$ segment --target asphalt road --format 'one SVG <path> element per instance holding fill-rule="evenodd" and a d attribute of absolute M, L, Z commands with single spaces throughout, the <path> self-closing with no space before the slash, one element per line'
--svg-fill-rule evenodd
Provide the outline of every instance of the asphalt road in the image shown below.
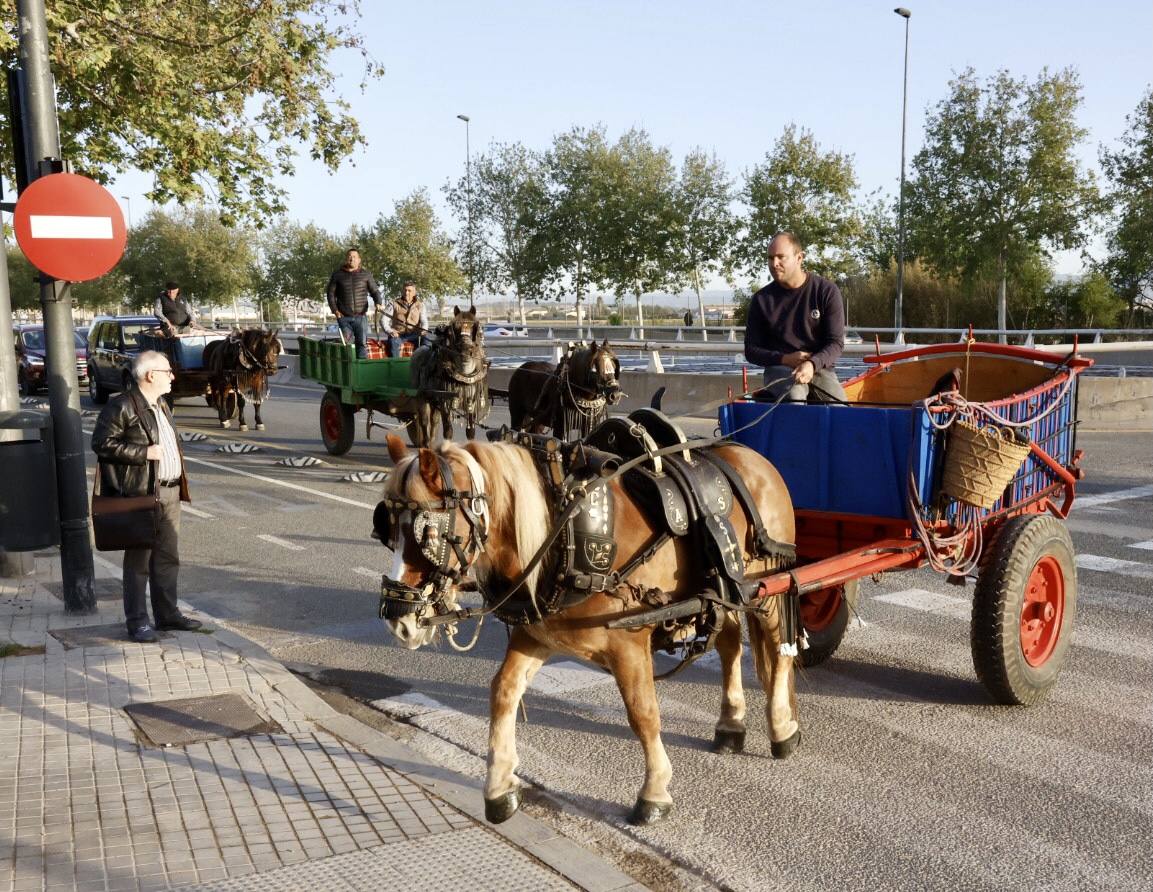
<path fill-rule="evenodd" d="M 1153 809 L 1153 475 L 1149 460 L 1153 435 L 1087 433 L 1081 435 L 1087 476 L 1069 524 L 1080 562 L 1077 632 L 1069 663 L 1047 702 L 1029 709 L 992 706 L 971 669 L 967 627 L 971 589 L 951 586 L 925 570 L 863 582 L 859 616 L 835 658 L 797 681 L 804 742 L 791 761 L 771 760 L 756 672 L 746 658 L 750 730 L 745 754 L 718 758 L 708 751 L 719 700 L 719 673 L 708 657 L 660 687 L 665 742 L 673 763 L 676 808 L 669 822 L 644 831 L 624 823 L 641 781 L 642 757 L 609 676 L 560 657 L 549 663 L 529 695 L 518 731 L 523 777 L 549 794 L 530 796 L 530 807 L 662 888 L 805 889 L 1149 889 L 1153 874 L 1149 832 Z M 345 474 L 389 468 L 383 437 L 366 443 L 361 425 L 352 452 L 336 460 L 325 454 L 318 435 L 318 387 L 274 385 L 264 432 L 219 431 L 209 408 L 190 400 L 177 405 L 179 427 L 210 438 L 185 444 L 194 501 L 182 516 L 182 597 L 254 637 L 280 659 L 370 702 L 404 724 L 401 733 L 452 767 L 480 775 L 486 743 L 488 683 L 504 650 L 505 630 L 495 621 L 483 627 L 477 648 L 461 655 L 446 646 L 413 653 L 393 645 L 376 616 L 379 580 L 389 554 L 368 535 L 380 484 L 341 481 Z M 313 456 L 326 464 L 296 469 L 275 463 L 288 456 Z M 216 451 L 227 443 L 252 443 L 262 450 L 242 455 Z"/>

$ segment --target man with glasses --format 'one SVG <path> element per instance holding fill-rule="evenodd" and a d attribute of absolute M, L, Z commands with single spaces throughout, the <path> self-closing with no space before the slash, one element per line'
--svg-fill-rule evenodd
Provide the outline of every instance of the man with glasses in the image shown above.
<path fill-rule="evenodd" d="M 170 409 L 164 398 L 171 390 L 174 374 L 167 356 L 155 351 L 142 351 L 132 365 L 136 385 L 111 398 L 96 422 L 91 443 L 98 458 L 101 492 L 106 495 L 137 496 L 147 494 L 154 485 L 159 496 L 161 517 L 157 537 L 151 548 L 125 549 L 123 561 L 123 594 L 127 631 L 134 642 L 147 643 L 158 641 L 155 629 L 187 631 L 201 627 L 200 621 L 181 615 L 178 604 L 180 501 L 190 501 L 183 457 Z M 146 590 L 150 591 L 155 628 L 149 621 Z"/>

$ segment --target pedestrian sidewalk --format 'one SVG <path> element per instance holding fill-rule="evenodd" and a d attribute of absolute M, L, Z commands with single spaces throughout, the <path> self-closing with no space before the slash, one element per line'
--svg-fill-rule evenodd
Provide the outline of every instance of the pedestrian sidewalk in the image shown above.
<path fill-rule="evenodd" d="M 441 768 L 403 744 L 332 709 L 256 644 L 190 609 L 216 631 L 171 633 L 152 646 L 127 641 L 115 581 L 98 578 L 98 614 L 74 617 L 64 613 L 58 552 L 37 553 L 33 576 L 0 580 L 0 654 L 8 643 L 23 646 L 25 653 L 0 658 L 0 890 L 138 890 L 183 887 L 229 890 L 530 889 L 640 890 L 644 886 L 522 812 L 498 828 L 485 823 L 479 783 Z"/>

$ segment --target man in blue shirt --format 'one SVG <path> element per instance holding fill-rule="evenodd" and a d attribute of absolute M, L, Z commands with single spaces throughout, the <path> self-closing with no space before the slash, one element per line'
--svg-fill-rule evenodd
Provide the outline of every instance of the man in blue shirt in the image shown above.
<path fill-rule="evenodd" d="M 745 355 L 749 362 L 765 367 L 763 396 L 774 401 L 783 397 L 790 401 L 840 402 L 845 400 L 844 391 L 835 375 L 834 366 L 844 347 L 844 300 L 836 284 L 823 277 L 803 269 L 804 251 L 797 237 L 792 232 L 780 232 L 771 242 L 769 250 L 773 281 L 754 295 L 749 306 L 745 336 Z"/>

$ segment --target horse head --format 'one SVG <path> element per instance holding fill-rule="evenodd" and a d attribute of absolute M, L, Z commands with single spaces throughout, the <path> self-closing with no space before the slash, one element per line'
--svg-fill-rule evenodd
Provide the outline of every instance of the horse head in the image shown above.
<path fill-rule="evenodd" d="M 596 397 L 604 397 L 609 405 L 616 405 L 624 397 L 620 382 L 620 363 L 606 338 L 601 344 L 595 342 L 574 352 L 570 361 L 570 379 L 574 385 Z"/>
<path fill-rule="evenodd" d="M 475 306 L 470 306 L 468 310 L 462 312 L 459 307 L 454 307 L 454 317 L 443 329 L 442 341 L 444 360 L 454 372 L 461 376 L 472 376 L 483 370 L 485 359 L 482 328 L 477 318 Z"/>
<path fill-rule="evenodd" d="M 470 453 L 448 442 L 436 450 L 422 449 L 410 455 L 401 440 L 393 434 L 387 437 L 389 453 L 396 467 L 386 483 L 382 499 L 373 515 L 374 536 L 394 552 L 394 566 L 382 585 L 380 616 L 401 644 L 412 650 L 436 640 L 438 625 L 429 625 L 429 619 L 457 611 L 457 585 L 484 550 L 489 528 L 489 512 L 484 472 Z"/>
<path fill-rule="evenodd" d="M 278 370 L 278 357 L 284 352 L 277 331 L 266 331 L 254 328 L 239 332 L 239 352 L 238 361 L 241 366 L 251 371 L 262 370 L 268 375 L 274 375 Z"/>

